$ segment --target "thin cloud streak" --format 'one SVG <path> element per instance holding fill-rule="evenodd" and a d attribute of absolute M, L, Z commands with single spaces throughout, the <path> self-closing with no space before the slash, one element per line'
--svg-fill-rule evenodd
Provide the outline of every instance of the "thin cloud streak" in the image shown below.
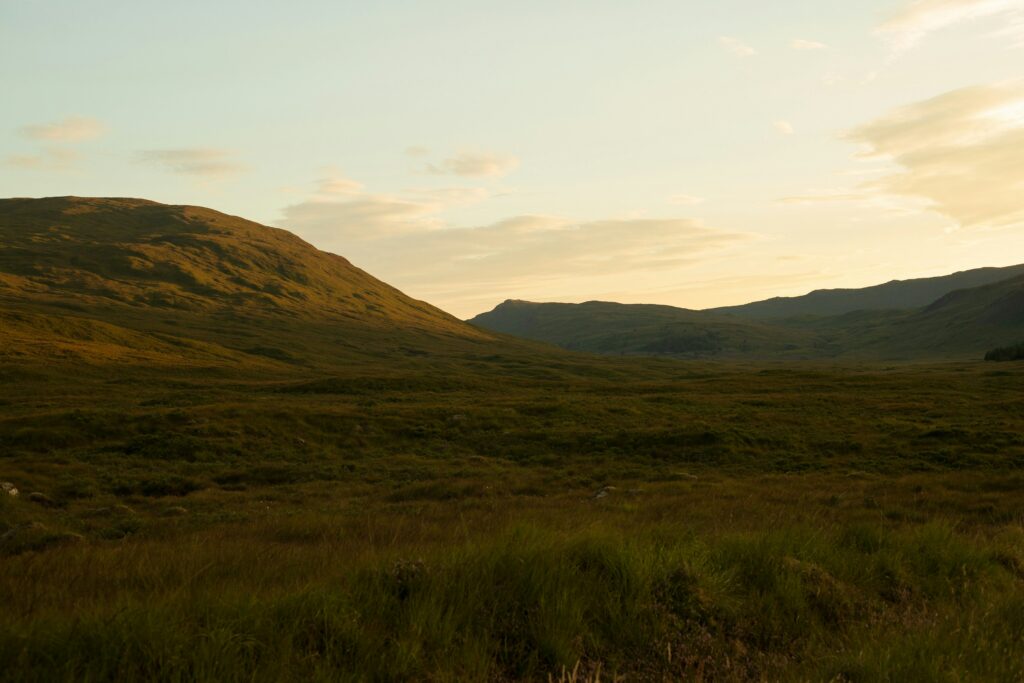
<path fill-rule="evenodd" d="M 220 177 L 235 174 L 247 170 L 247 167 L 234 159 L 234 153 L 228 150 L 213 148 L 183 148 L 177 149 L 143 150 L 136 154 L 136 160 L 141 163 L 160 167 L 167 171 L 179 174 L 197 176 Z"/>
<path fill-rule="evenodd" d="M 667 201 L 670 204 L 680 206 L 692 206 L 702 204 L 705 200 L 704 198 L 686 194 L 674 194 L 669 197 Z"/>
<path fill-rule="evenodd" d="M 785 136 L 789 136 L 794 134 L 795 130 L 792 124 L 787 121 L 783 120 L 778 120 L 774 122 L 773 121 L 773 125 L 778 132 Z"/>
<path fill-rule="evenodd" d="M 12 167 L 23 169 L 47 171 L 63 171 L 72 168 L 77 160 L 80 159 L 80 154 L 75 150 L 62 147 L 50 147 L 43 150 L 40 154 L 20 155 L 10 155 L 5 160 L 5 164 Z"/>
<path fill-rule="evenodd" d="M 790 47 L 795 50 L 802 51 L 812 51 L 825 49 L 829 46 L 821 42 L 811 40 L 799 39 L 795 39 L 790 43 Z"/>
<path fill-rule="evenodd" d="M 69 143 L 81 142 L 99 137 L 104 133 L 105 129 L 102 123 L 95 119 L 84 117 L 69 117 L 61 121 L 44 124 L 38 124 L 23 126 L 19 130 L 22 136 L 29 139 L 48 142 Z"/>
<path fill-rule="evenodd" d="M 912 49 L 933 33 L 966 21 L 1001 15 L 1005 15 L 1012 21 L 1019 21 L 1024 14 L 1024 0 L 920 0 L 910 5 L 876 28 L 875 33 L 888 39 L 897 53 Z"/>
<path fill-rule="evenodd" d="M 757 51 L 753 48 L 737 38 L 728 36 L 723 36 L 718 39 L 721 46 L 731 53 L 739 57 L 744 58 L 756 55 Z"/>
<path fill-rule="evenodd" d="M 426 171 L 431 174 L 438 175 L 453 175 L 465 177 L 502 177 L 518 167 L 519 161 L 515 156 L 490 152 L 474 152 L 468 151 L 459 153 L 436 164 L 427 164 Z"/>

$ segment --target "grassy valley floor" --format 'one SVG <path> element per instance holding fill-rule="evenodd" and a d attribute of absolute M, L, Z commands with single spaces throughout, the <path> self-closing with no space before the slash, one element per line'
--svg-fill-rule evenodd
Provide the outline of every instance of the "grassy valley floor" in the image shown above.
<path fill-rule="evenodd" d="M 72 680 L 552 680 L 1016 681 L 1024 672 L 1024 366 L 974 363 L 922 366 L 730 365 L 619 358 L 533 366 L 484 359 L 452 369 L 278 374 L 92 367 L 6 364 L 0 371 L 0 480 L 14 483 L 20 495 L 0 497 L 0 678 L 45 681 Z"/>

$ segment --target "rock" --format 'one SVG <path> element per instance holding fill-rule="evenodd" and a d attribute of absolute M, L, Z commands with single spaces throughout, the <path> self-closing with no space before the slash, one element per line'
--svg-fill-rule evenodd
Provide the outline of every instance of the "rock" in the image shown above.
<path fill-rule="evenodd" d="M 27 497 L 29 501 L 36 503 L 45 507 L 53 507 L 57 505 L 54 500 L 48 496 L 40 492 L 30 492 Z"/>
<path fill-rule="evenodd" d="M 600 499 L 608 496 L 612 492 L 616 491 L 618 489 L 614 486 L 605 486 L 594 494 L 593 499 Z"/>
<path fill-rule="evenodd" d="M 10 496 L 15 497 L 19 495 L 18 489 L 10 482 L 2 482 L 0 485 L 0 490 Z"/>

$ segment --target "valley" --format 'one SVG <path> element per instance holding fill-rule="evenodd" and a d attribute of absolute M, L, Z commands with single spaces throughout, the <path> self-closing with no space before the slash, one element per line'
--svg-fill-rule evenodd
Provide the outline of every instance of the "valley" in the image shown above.
<path fill-rule="evenodd" d="M 0 201 L 0 479 L 19 491 L 0 498 L 0 680 L 789 680 L 1014 680 L 1022 677 L 1024 622 L 1024 364 L 983 362 L 990 328 L 973 329 L 980 313 L 996 327 L 1015 331 L 1017 280 L 985 284 L 911 312 L 865 314 L 883 329 L 863 325 L 861 313 L 845 313 L 847 334 L 890 359 L 838 355 L 786 361 L 786 344 L 811 345 L 838 324 L 807 319 L 784 328 L 714 312 L 713 334 L 774 349 L 772 357 L 682 358 L 677 354 L 572 352 L 468 325 L 285 233 L 203 209 L 125 200 Z M 704 331 L 703 315 L 655 309 L 661 326 L 683 316 Z M 616 307 L 604 319 L 627 331 Z M 565 322 L 585 339 L 585 325 Z"/>

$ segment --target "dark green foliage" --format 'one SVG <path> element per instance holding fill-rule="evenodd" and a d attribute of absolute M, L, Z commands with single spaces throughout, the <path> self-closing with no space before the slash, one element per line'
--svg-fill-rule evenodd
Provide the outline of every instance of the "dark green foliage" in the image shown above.
<path fill-rule="evenodd" d="M 1003 347 L 992 350 L 986 353 L 985 358 L 986 361 L 1005 361 L 1020 360 L 1024 359 L 1024 342 L 1013 346 Z"/>

